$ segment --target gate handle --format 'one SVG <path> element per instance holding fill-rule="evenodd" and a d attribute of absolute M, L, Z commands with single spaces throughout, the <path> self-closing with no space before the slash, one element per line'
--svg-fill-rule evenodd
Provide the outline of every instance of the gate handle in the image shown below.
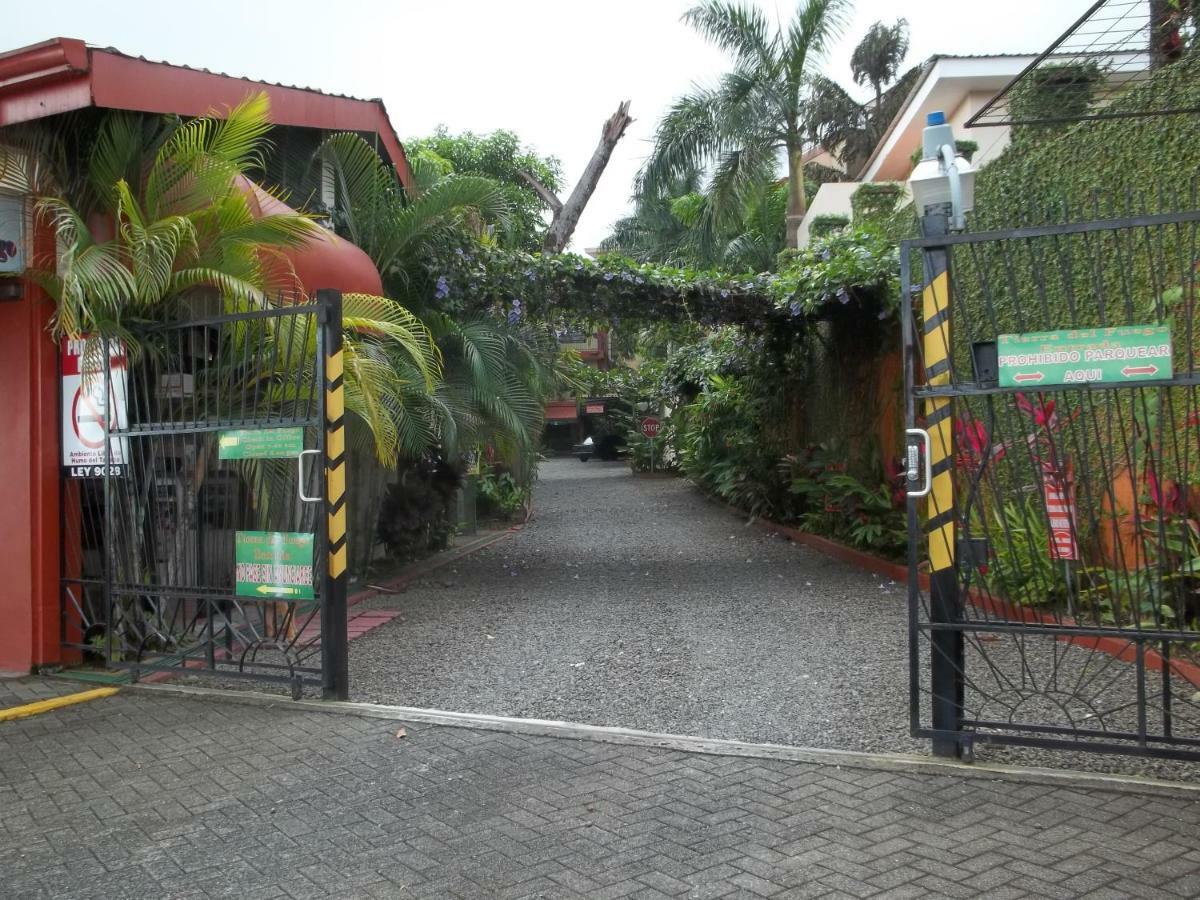
<path fill-rule="evenodd" d="M 299 497 L 303 502 L 314 503 L 323 501 L 321 497 L 310 497 L 305 495 L 304 462 L 304 457 L 310 454 L 320 456 L 321 450 L 310 449 L 301 451 L 297 457 L 298 467 L 298 493 Z"/>
<path fill-rule="evenodd" d="M 918 491 L 907 490 L 906 495 L 910 498 L 919 498 L 927 496 L 931 492 L 932 482 L 932 463 L 930 453 L 931 439 L 927 430 L 919 428 L 907 428 L 905 436 L 918 437 L 923 444 L 924 454 L 924 487 Z M 918 474 L 918 466 L 917 457 L 919 450 L 917 444 L 907 444 L 907 478 L 909 482 L 915 481 Z"/>

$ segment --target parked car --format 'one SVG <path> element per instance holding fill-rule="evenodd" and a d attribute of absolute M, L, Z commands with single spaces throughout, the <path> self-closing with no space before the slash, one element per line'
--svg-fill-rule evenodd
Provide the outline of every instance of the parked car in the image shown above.
<path fill-rule="evenodd" d="M 599 437 L 599 441 L 590 436 L 581 443 L 574 445 L 572 453 L 582 462 L 586 462 L 594 456 L 599 460 L 608 461 L 614 461 L 627 454 L 628 450 L 624 437 L 619 434 L 610 434 Z"/>

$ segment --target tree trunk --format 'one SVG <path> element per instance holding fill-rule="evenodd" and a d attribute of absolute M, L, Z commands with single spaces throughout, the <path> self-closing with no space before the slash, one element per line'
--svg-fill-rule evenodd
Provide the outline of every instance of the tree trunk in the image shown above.
<path fill-rule="evenodd" d="M 1149 0 L 1149 37 L 1150 69 L 1156 69 L 1178 59 L 1184 47 L 1178 30 L 1183 21 L 1178 10 L 1170 0 Z"/>
<path fill-rule="evenodd" d="M 523 176 L 554 211 L 553 219 L 546 235 L 543 248 L 545 253 L 560 253 L 565 249 L 576 227 L 584 209 L 595 189 L 616 145 L 633 119 L 628 114 L 630 102 L 625 100 L 604 125 L 598 146 L 579 181 L 565 202 L 560 202 L 555 195 L 539 183 L 528 173 L 522 172 Z"/>
<path fill-rule="evenodd" d="M 798 232 L 806 211 L 806 204 L 803 165 L 803 150 L 798 146 L 790 146 L 788 150 L 788 197 L 786 219 L 786 247 L 792 249 L 798 248 Z"/>

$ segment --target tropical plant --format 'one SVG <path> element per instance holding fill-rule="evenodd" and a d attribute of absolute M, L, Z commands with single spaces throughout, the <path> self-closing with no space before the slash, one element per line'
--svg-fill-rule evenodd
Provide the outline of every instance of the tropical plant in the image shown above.
<path fill-rule="evenodd" d="M 526 323 L 518 303 L 503 319 L 477 311 L 459 311 L 453 316 L 441 308 L 450 290 L 445 277 L 430 278 L 429 267 L 432 259 L 462 255 L 464 245 L 477 253 L 480 242 L 489 240 L 491 226 L 506 227 L 512 208 L 503 186 L 488 177 L 456 175 L 428 159 L 416 165 L 417 184 L 407 188 L 361 137 L 347 133 L 329 137 L 317 152 L 334 170 L 339 196 L 336 220 L 347 235 L 370 254 L 393 290 L 403 294 L 427 323 L 443 357 L 443 379 L 428 395 L 413 391 L 407 398 L 410 406 L 423 412 L 404 419 L 405 432 L 416 441 L 435 439 L 448 458 L 486 444 L 499 451 L 519 478 L 531 479 L 542 422 L 543 398 L 557 387 L 556 343 L 545 328 Z"/>
<path fill-rule="evenodd" d="M 528 487 L 516 479 L 509 472 L 492 470 L 482 475 L 479 480 L 478 487 L 480 514 L 486 516 L 492 515 L 507 520 L 513 519 L 526 508 L 529 497 Z"/>
<path fill-rule="evenodd" d="M 685 422 L 678 444 L 680 468 L 696 484 L 754 518 L 772 513 L 774 489 L 774 460 L 760 438 L 761 424 L 760 420 L 761 398 L 749 391 L 743 380 L 731 376 L 711 375 L 705 390 L 684 412 Z"/>
<path fill-rule="evenodd" d="M 874 95 L 871 100 L 861 103 L 834 81 L 824 76 L 814 77 L 808 103 L 808 119 L 812 139 L 837 156 L 847 175 L 853 177 L 860 172 L 907 96 L 920 71 L 920 67 L 913 67 L 900 77 L 900 69 L 908 49 L 908 28 L 906 20 L 900 19 L 890 26 L 877 22 L 872 24 L 851 55 L 851 71 L 856 84 L 869 85 Z"/>
<path fill-rule="evenodd" d="M 831 213 L 813 217 L 809 224 L 809 235 L 815 238 L 824 237 L 834 232 L 847 228 L 851 223 L 850 217 L 844 215 Z"/>
<path fill-rule="evenodd" d="M 215 113 L 186 121 L 120 112 L 106 113 L 78 145 L 75 136 L 43 129 L 6 134 L 0 147 L 0 171 L 24 173 L 25 185 L 37 196 L 36 209 L 51 223 L 58 241 L 54 258 L 36 260 L 30 273 L 56 301 L 54 328 L 57 334 L 121 340 L 136 358 L 143 344 L 141 324 L 177 315 L 180 309 L 215 302 L 230 311 L 265 307 L 277 302 L 276 291 L 294 282 L 284 250 L 297 247 L 320 232 L 306 215 L 288 212 L 263 215 L 255 206 L 260 191 L 249 176 L 263 167 L 270 127 L 268 96 L 257 93 L 221 115 Z M 346 402 L 353 433 L 370 440 L 380 461 L 392 464 L 403 444 L 406 395 L 431 391 L 440 371 L 438 355 L 427 331 L 405 308 L 385 298 L 351 294 L 344 297 Z M 316 355 L 315 335 L 307 334 L 310 352 L 285 355 L 296 364 L 310 364 Z M 254 340 L 273 341 L 275 328 L 251 329 Z M 272 353 L 245 351 L 245 359 L 272 359 Z M 104 353 L 102 340 L 91 340 L 87 352 Z"/>
<path fill-rule="evenodd" d="M 269 124 L 267 96 L 251 95 L 223 117 L 210 115 L 183 122 L 115 111 L 104 116 L 81 160 L 69 161 L 61 139 L 45 128 L 6 137 L 0 151 L 0 170 L 26 170 L 26 186 L 36 197 L 36 213 L 49 222 L 58 240 L 54 259 L 36 259 L 30 273 L 56 301 L 55 333 L 73 337 L 87 334 L 121 338 L 136 354 L 138 340 L 128 327 L 131 322 L 160 316 L 162 303 L 201 288 L 217 292 L 228 305 L 249 306 L 265 304 L 283 269 L 270 263 L 280 249 L 297 246 L 317 231 L 306 216 L 288 213 L 258 216 L 251 206 L 253 186 L 246 175 L 261 164 Z M 85 173 L 75 178 L 62 174 L 76 165 Z"/>
<path fill-rule="evenodd" d="M 843 0 L 803 0 L 785 28 L 773 30 L 761 10 L 736 1 L 708 0 L 685 13 L 684 20 L 734 58 L 734 68 L 713 88 L 698 87 L 676 101 L 658 126 L 654 148 L 642 174 L 643 189 L 654 195 L 672 180 L 694 170 L 713 167 L 709 192 L 716 218 L 744 206 L 748 189 L 775 175 L 781 150 L 787 162 L 786 246 L 796 247 L 798 230 L 806 208 L 803 153 L 811 130 L 806 123 L 806 96 L 818 62 L 840 32 L 847 3 Z"/>
<path fill-rule="evenodd" d="M 424 261 L 437 253 L 462 244 L 464 233 L 480 238 L 492 225 L 503 229 L 509 224 L 512 207 L 502 186 L 490 178 L 449 174 L 436 178 L 436 168 L 418 166 L 421 183 L 406 187 L 370 144 L 353 132 L 330 135 L 317 150 L 317 157 L 331 166 L 338 196 L 334 217 L 337 228 L 370 256 L 392 290 L 419 302 L 422 298 L 412 280 L 424 272 Z"/>

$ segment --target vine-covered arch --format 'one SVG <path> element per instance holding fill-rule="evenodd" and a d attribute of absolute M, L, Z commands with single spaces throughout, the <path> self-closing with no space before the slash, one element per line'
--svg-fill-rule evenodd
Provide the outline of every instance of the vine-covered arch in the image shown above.
<path fill-rule="evenodd" d="M 896 256 L 894 243 L 868 233 L 850 231 L 793 254 L 778 273 L 736 275 L 642 263 L 610 254 L 597 259 L 571 254 L 529 254 L 488 247 L 459 248 L 432 261 L 430 271 L 437 305 L 451 311 L 489 311 L 515 321 L 525 320 L 578 323 L 604 327 L 637 327 L 651 324 L 693 322 L 702 326 L 741 325 L 757 329 L 773 326 L 797 329 L 810 320 L 828 317 L 835 309 L 889 316 L 896 307 Z"/>

